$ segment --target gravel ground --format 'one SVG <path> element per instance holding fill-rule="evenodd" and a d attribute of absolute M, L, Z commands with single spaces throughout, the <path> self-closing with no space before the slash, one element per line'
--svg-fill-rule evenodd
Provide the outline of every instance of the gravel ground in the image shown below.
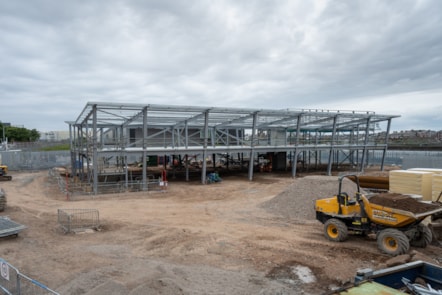
<path fill-rule="evenodd" d="M 339 186 L 338 177 L 336 176 L 321 176 L 316 175 L 312 176 L 307 176 L 302 178 L 298 178 L 282 192 L 269 201 L 263 203 L 261 207 L 273 214 L 279 215 L 283 218 L 309 220 L 315 220 L 315 213 L 314 206 L 315 200 L 333 196 L 338 193 Z M 347 192 L 348 196 L 353 196 L 357 191 L 357 186 L 351 181 L 344 178 L 342 186 L 342 192 Z"/>

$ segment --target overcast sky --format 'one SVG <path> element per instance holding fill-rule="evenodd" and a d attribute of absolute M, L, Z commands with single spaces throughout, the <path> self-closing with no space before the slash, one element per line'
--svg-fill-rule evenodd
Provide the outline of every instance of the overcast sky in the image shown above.
<path fill-rule="evenodd" d="M 402 116 L 392 121 L 392 130 L 421 129 L 442 130 L 442 0 L 400 0 L 288 1 L 186 1 L 182 0 L 132 1 L 107 0 L 103 1 L 14 0 L 0 2 L 0 121 L 41 131 L 69 130 L 65 121 L 75 120 L 88 101 L 207 106 L 218 106 L 281 109 L 319 109 L 368 111 Z"/>

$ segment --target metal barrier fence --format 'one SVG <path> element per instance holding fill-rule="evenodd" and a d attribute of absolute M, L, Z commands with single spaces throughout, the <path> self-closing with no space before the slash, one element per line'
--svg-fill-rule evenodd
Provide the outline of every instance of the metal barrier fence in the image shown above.
<path fill-rule="evenodd" d="M 80 197 L 94 194 L 92 184 L 80 181 L 77 177 L 68 177 L 65 171 L 62 171 L 57 168 L 49 169 L 49 179 L 54 185 L 58 186 L 59 190 L 64 194 L 68 200 L 82 199 Z M 141 180 L 130 181 L 108 182 L 99 183 L 97 186 L 98 194 L 106 194 L 119 193 L 143 191 L 163 191 L 167 188 L 163 185 L 162 187 L 160 180 L 155 178 L 149 175 L 145 187 Z"/>
<path fill-rule="evenodd" d="M 60 295 L 43 284 L 19 272 L 19 270 L 1 258 L 0 259 L 0 268 L 1 272 L 0 281 L 0 290 L 3 294 L 14 295 L 54 295 L 52 294 Z"/>
<path fill-rule="evenodd" d="M 93 229 L 97 230 L 100 226 L 99 219 L 99 213 L 97 209 L 58 209 L 58 222 L 65 233 L 67 233 L 76 231 L 89 229 Z"/>
<path fill-rule="evenodd" d="M 40 170 L 49 169 L 55 167 L 70 165 L 71 162 L 70 151 L 41 151 L 37 152 L 14 150 L 10 150 L 6 151 L 0 151 L 0 155 L 1 163 L 8 166 L 9 171 L 32 170 Z"/>
<path fill-rule="evenodd" d="M 1 289 L 6 293 L 4 294 L 19 294 L 19 270 L 14 267 L 2 259 L 0 257 L 0 267 L 1 271 L 0 284 Z"/>

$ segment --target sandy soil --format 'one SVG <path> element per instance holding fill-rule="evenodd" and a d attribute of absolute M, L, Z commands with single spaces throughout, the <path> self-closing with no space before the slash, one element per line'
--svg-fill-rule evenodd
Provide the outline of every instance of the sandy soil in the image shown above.
<path fill-rule="evenodd" d="M 282 196 L 288 196 L 288 188 L 296 187 L 298 181 L 288 176 L 264 173 L 257 175 L 253 182 L 248 181 L 246 175 L 225 177 L 221 183 L 202 185 L 197 182 L 170 182 L 167 192 L 147 192 L 98 196 L 89 200 L 69 201 L 49 179 L 47 170 L 33 173 L 12 173 L 13 181 L 0 183 L 7 196 L 6 210 L 0 214 L 28 227 L 16 237 L 0 238 L 0 256 L 16 267 L 23 273 L 43 283 L 62 294 L 315 294 L 319 294 L 352 279 L 357 269 L 370 267 L 376 268 L 389 258 L 378 251 L 375 240 L 368 237 L 352 237 L 344 243 L 334 243 L 324 239 L 322 224 L 314 220 L 313 201 L 315 197 L 326 197 L 313 195 L 311 200 L 299 202 L 294 195 L 289 205 L 301 209 L 298 215 L 276 210 Z M 57 209 L 74 209 L 99 209 L 101 230 L 90 233 L 64 234 L 57 223 Z M 418 250 L 429 257 L 440 258 L 440 247 L 431 246 Z"/>

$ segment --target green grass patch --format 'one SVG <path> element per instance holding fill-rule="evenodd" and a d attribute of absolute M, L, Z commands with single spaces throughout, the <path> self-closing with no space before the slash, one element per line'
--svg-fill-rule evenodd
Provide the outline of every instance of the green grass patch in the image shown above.
<path fill-rule="evenodd" d="M 70 150 L 70 144 L 68 143 L 64 144 L 57 145 L 51 146 L 43 147 L 39 150 L 44 151 L 59 151 Z"/>

